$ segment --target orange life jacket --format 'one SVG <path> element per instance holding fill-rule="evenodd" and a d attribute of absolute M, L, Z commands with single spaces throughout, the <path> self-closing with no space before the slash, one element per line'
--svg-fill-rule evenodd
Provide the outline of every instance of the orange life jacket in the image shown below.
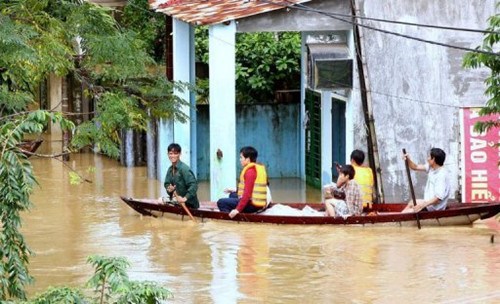
<path fill-rule="evenodd" d="M 239 181 L 238 186 L 238 196 L 241 197 L 243 193 L 245 182 L 244 176 L 247 170 L 252 167 L 255 167 L 257 174 L 251 198 L 251 202 L 255 207 L 264 208 L 267 204 L 267 175 L 266 170 L 264 165 L 255 163 L 256 162 L 251 162 L 244 167 L 241 172 Z"/>

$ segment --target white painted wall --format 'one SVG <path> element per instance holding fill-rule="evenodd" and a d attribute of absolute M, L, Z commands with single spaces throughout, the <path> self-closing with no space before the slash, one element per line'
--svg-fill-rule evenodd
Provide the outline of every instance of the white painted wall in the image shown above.
<path fill-rule="evenodd" d="M 239 148 L 236 147 L 236 122 L 235 99 L 235 41 L 236 27 L 234 21 L 227 25 L 223 24 L 214 25 L 209 27 L 209 61 L 210 69 L 209 73 L 210 83 L 210 104 L 209 108 L 210 118 L 210 149 L 209 153 L 210 165 L 210 199 L 215 202 L 217 199 L 228 195 L 223 193 L 224 188 L 229 187 L 236 188 L 236 161 L 239 156 Z M 219 148 L 223 153 L 223 157 L 219 160 L 215 154 Z"/>
<path fill-rule="evenodd" d="M 321 94 L 321 184 L 324 185 L 328 183 L 332 182 L 332 145 L 336 143 L 332 143 L 332 117 L 331 113 L 332 109 L 331 95 L 332 97 L 331 91 L 322 91 Z"/>

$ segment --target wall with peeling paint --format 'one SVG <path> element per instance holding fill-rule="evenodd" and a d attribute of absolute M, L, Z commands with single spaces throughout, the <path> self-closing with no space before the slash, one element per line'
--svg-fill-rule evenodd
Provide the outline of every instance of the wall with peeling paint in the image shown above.
<path fill-rule="evenodd" d="M 344 30 L 349 30 L 353 28 L 350 23 L 336 19 L 324 14 L 319 14 L 310 10 L 339 14 L 350 15 L 351 11 L 350 6 L 350 1 L 340 0 L 329 0 L 325 1 L 312 1 L 303 3 L 308 9 L 284 9 L 273 12 L 240 19 L 237 22 L 237 32 L 281 31 L 321 31 Z M 285 0 L 282 5 L 286 5 Z"/>
<path fill-rule="evenodd" d="M 237 170 L 237 178 L 241 169 L 239 162 L 239 151 L 241 147 L 249 145 L 255 147 L 259 152 L 258 161 L 266 165 L 269 177 L 299 177 L 299 113 L 300 107 L 298 103 L 293 104 L 242 105 L 236 105 L 236 151 L 222 151 L 223 155 L 236 154 Z M 209 161 L 214 155 L 209 155 L 209 110 L 207 105 L 197 105 L 197 149 L 198 153 L 197 164 L 197 177 L 201 180 L 209 180 Z"/>
<path fill-rule="evenodd" d="M 378 140 L 384 189 L 387 201 L 396 201 L 410 198 L 404 164 L 401 158 L 401 149 L 405 147 L 417 162 L 424 163 L 429 150 L 432 146 L 442 148 L 447 154 L 445 166 L 450 173 L 453 189 L 456 190 L 458 186 L 460 156 L 459 107 L 467 105 L 483 105 L 486 101 L 484 80 L 488 74 L 486 70 L 467 70 L 462 67 L 463 51 L 395 36 L 364 28 L 364 45 L 371 88 L 375 123 Z M 371 0 L 361 2 L 360 8 L 364 16 L 398 21 L 476 29 L 487 29 L 487 18 L 495 13 L 495 0 L 425 1 Z M 363 24 L 406 35 L 462 47 L 474 48 L 482 42 L 483 34 L 393 24 L 364 20 Z M 425 173 L 412 173 L 417 196 L 422 196 L 426 178 Z"/>
<path fill-rule="evenodd" d="M 484 81 L 488 74 L 486 69 L 468 70 L 462 68 L 464 51 L 426 43 L 368 29 L 363 29 L 363 46 L 366 57 L 381 164 L 384 190 L 387 202 L 406 200 L 411 198 L 400 149 L 406 148 L 417 162 L 425 163 L 430 147 L 440 147 L 447 153 L 446 168 L 450 173 L 454 191 L 458 189 L 460 156 L 459 107 L 469 105 L 483 105 L 486 101 Z M 495 14 L 495 0 L 424 1 L 375 0 L 365 1 L 357 1 L 362 16 L 389 20 L 474 29 L 486 29 L 488 17 Z M 320 14 L 290 9 L 237 20 L 237 32 L 294 30 L 299 31 L 314 31 L 347 30 L 352 28 L 350 24 Z M 481 43 L 483 35 L 477 33 L 436 29 L 363 20 L 362 24 L 400 34 L 462 47 L 474 48 Z M 358 74 L 354 72 L 355 87 L 351 93 L 353 106 L 357 109 L 354 114 L 354 147 L 366 150 L 366 135 L 360 97 Z M 350 15 L 350 1 L 326 0 L 305 2 L 306 6 L 323 11 Z M 425 174 L 411 172 L 417 196 L 422 196 L 426 178 Z"/>

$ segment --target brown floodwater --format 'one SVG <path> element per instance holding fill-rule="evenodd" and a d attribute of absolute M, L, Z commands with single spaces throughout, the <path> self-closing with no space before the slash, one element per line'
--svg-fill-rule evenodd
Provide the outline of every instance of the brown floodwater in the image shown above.
<path fill-rule="evenodd" d="M 155 281 L 170 289 L 174 295 L 173 303 L 500 303 L 500 231 L 480 225 L 472 227 L 437 228 L 363 227 L 288 226 L 210 221 L 198 224 L 188 221 L 142 217 L 120 201 L 119 196 L 156 197 L 160 195 L 161 182 L 147 178 L 146 167 L 129 168 L 121 167 L 118 162 L 93 154 L 73 155 L 67 165 L 94 182 L 71 185 L 68 170 L 63 163 L 52 159 L 31 158 L 40 184 L 31 197 L 34 205 L 31 211 L 23 214 L 23 232 L 30 247 L 36 254 L 31 258 L 29 268 L 36 281 L 29 289 L 30 296 L 43 291 L 50 286 L 82 286 L 90 277 L 93 270 L 86 262 L 87 256 L 95 254 L 126 257 L 131 264 L 129 274 L 132 279 Z M 274 201 L 320 201 L 320 192 L 307 187 L 297 179 L 271 180 Z M 208 183 L 200 183 L 200 199 L 208 199 Z M 497 236 L 494 243 L 490 242 L 492 233 Z"/>

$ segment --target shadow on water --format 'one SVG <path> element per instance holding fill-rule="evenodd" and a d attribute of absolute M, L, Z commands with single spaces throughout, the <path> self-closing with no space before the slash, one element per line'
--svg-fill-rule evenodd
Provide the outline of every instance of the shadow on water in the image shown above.
<path fill-rule="evenodd" d="M 157 281 L 173 291 L 177 303 L 375 303 L 499 303 L 500 246 L 489 242 L 490 234 L 499 232 L 488 229 L 464 227 L 415 229 L 395 227 L 366 228 L 358 227 L 288 226 L 209 221 L 203 224 L 177 220 L 142 217 L 121 202 L 118 196 L 159 197 L 162 185 L 160 181 L 148 179 L 145 167 L 133 168 L 122 168 L 117 161 L 91 154 L 75 154 L 67 164 L 94 182 L 70 186 L 68 172 L 60 161 L 37 158 L 31 158 L 40 185 L 32 195 L 33 209 L 23 215 L 23 231 L 29 245 L 37 254 L 31 258 L 30 271 L 37 281 L 29 290 L 30 294 L 43 291 L 49 286 L 80 286 L 90 277 L 92 270 L 85 260 L 91 254 L 126 257 L 132 263 L 129 273 L 132 279 Z M 274 201 L 320 201 L 320 193 L 295 179 L 271 180 Z M 209 183 L 200 183 L 200 198 L 205 201 L 208 197 Z"/>

